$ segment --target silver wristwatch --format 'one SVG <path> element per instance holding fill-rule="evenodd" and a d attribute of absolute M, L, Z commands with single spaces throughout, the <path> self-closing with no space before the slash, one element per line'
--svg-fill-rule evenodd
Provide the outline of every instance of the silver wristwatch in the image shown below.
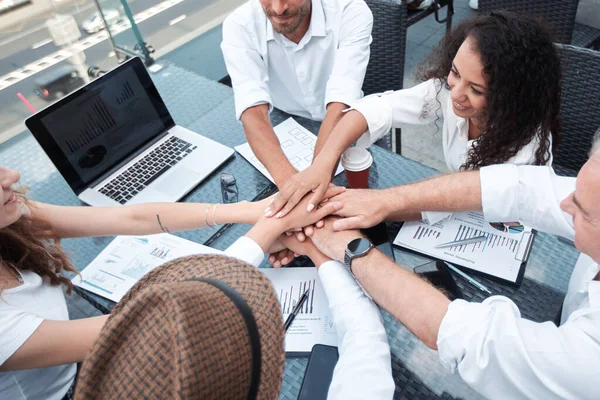
<path fill-rule="evenodd" d="M 352 274 L 352 262 L 354 259 L 363 257 L 367 255 L 374 247 L 372 243 L 368 239 L 364 238 L 357 238 L 349 242 L 345 250 L 344 263 Z"/>

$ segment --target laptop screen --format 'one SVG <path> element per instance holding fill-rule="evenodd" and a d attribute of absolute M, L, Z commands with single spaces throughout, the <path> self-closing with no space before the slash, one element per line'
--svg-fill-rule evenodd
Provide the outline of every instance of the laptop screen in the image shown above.
<path fill-rule="evenodd" d="M 172 127 L 173 122 L 141 61 L 135 59 L 120 66 L 39 113 L 39 119 L 36 124 L 28 125 L 44 149 L 71 186 L 83 190 L 87 185 L 123 161 L 146 143 Z"/>

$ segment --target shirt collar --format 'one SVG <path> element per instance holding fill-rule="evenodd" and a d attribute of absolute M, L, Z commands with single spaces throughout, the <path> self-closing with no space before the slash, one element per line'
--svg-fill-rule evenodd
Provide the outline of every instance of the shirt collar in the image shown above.
<path fill-rule="evenodd" d="M 307 32 L 300 42 L 299 45 L 304 42 L 305 43 L 312 37 L 326 37 L 326 32 L 325 17 L 323 8 L 320 0 L 312 0 L 311 17 L 311 21 Z M 273 26 L 268 18 L 266 18 L 267 27 L 266 32 L 266 41 L 277 40 L 278 37 L 283 40 L 284 36 L 274 30 Z M 279 43 L 283 43 L 280 40 Z"/>

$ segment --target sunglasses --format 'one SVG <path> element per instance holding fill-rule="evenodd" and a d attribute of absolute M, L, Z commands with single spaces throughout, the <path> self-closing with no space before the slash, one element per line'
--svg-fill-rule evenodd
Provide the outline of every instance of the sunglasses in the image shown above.
<path fill-rule="evenodd" d="M 221 180 L 221 189 L 223 204 L 235 203 L 238 202 L 238 189 L 235 177 L 231 174 L 227 173 L 221 173 L 220 182 Z"/>

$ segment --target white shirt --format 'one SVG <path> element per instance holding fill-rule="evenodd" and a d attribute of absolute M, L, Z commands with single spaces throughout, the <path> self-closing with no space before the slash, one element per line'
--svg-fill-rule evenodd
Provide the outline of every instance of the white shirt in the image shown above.
<path fill-rule="evenodd" d="M 392 399 L 395 388 L 391 368 L 391 355 L 386 333 L 379 310 L 375 304 L 370 300 L 344 265 L 337 261 L 330 261 L 322 264 L 318 271 L 335 322 L 338 339 L 339 360 L 335 368 L 327 399 Z M 261 249 L 251 238 L 242 237 L 225 251 L 226 255 L 238 258 L 255 266 L 259 265 L 265 257 Z"/>
<path fill-rule="evenodd" d="M 395 388 L 392 377 L 390 350 L 379 310 L 365 294 L 343 265 L 335 260 L 322 265 L 319 272 L 333 315 L 338 335 L 340 358 L 336 366 L 329 394 L 330 399 L 350 399 L 354 398 L 391 399 Z M 51 286 L 35 273 L 28 271 L 20 271 L 25 283 L 20 286 L 3 290 L 0 305 L 0 366 L 13 355 L 29 338 L 44 320 L 69 320 L 68 313 L 62 286 Z M 76 364 L 62 366 L 5 372 L 0 373 L 0 399 L 29 400 L 35 399 L 61 400 L 75 380 Z M 241 237 L 224 252 L 227 256 L 234 257 L 257 267 L 264 259 L 263 250 L 249 237 Z"/>
<path fill-rule="evenodd" d="M 24 283 L 17 287 L 3 290 L 0 294 L 0 365 L 5 363 L 31 336 L 44 320 L 69 320 L 68 312 L 62 286 L 52 286 L 38 275 L 30 271 L 20 271 Z M 55 400 L 61 400 L 74 382 L 76 371 L 76 364 L 5 372 L 0 372 L 0 398 L 14 400 L 30 400 L 34 399 Z"/>
<path fill-rule="evenodd" d="M 438 80 L 432 79 L 408 89 L 386 92 L 382 94 L 370 95 L 352 104 L 352 108 L 360 112 L 367 121 L 371 142 L 373 143 L 394 128 L 400 128 L 410 125 L 422 125 L 434 123 L 442 126 L 442 143 L 445 160 L 449 172 L 457 172 L 466 161 L 468 152 L 475 142 L 468 139 L 469 120 L 458 116 L 454 113 L 450 96 L 450 91 Z M 521 149 L 517 154 L 506 162 L 519 165 L 532 164 L 535 160 L 535 153 L 539 146 L 539 139 L 537 135 L 532 141 Z M 548 166 L 552 164 L 552 154 L 549 154 Z"/>
<path fill-rule="evenodd" d="M 551 322 L 537 323 L 522 318 L 516 305 L 508 298 L 494 295 L 479 304 L 458 300 L 451 303 L 440 327 L 437 344 L 441 363 L 453 371 L 458 370 L 462 378 L 476 390 L 488 398 L 509 399 L 598 399 L 597 381 L 600 373 L 600 282 L 593 280 L 600 267 L 587 256 L 581 255 L 573 272 L 564 302 L 561 327 L 557 327 Z M 548 167 L 500 165 L 482 168 L 480 173 L 483 209 L 486 219 L 496 221 L 520 221 L 541 231 L 573 238 L 572 218 L 561 210 L 559 204 L 575 189 L 575 178 L 559 177 Z"/>
<path fill-rule="evenodd" d="M 228 72 L 232 80 L 235 98 L 236 116 L 238 120 L 247 108 L 266 103 L 288 113 L 319 121 L 325 118 L 327 104 L 334 102 L 349 104 L 362 96 L 361 90 L 369 58 L 373 17 L 364 0 L 313 0 L 310 25 L 308 31 L 298 44 L 294 43 L 275 31 L 258 0 L 249 0 L 226 18 L 223 24 L 223 40 L 221 46 Z"/>

